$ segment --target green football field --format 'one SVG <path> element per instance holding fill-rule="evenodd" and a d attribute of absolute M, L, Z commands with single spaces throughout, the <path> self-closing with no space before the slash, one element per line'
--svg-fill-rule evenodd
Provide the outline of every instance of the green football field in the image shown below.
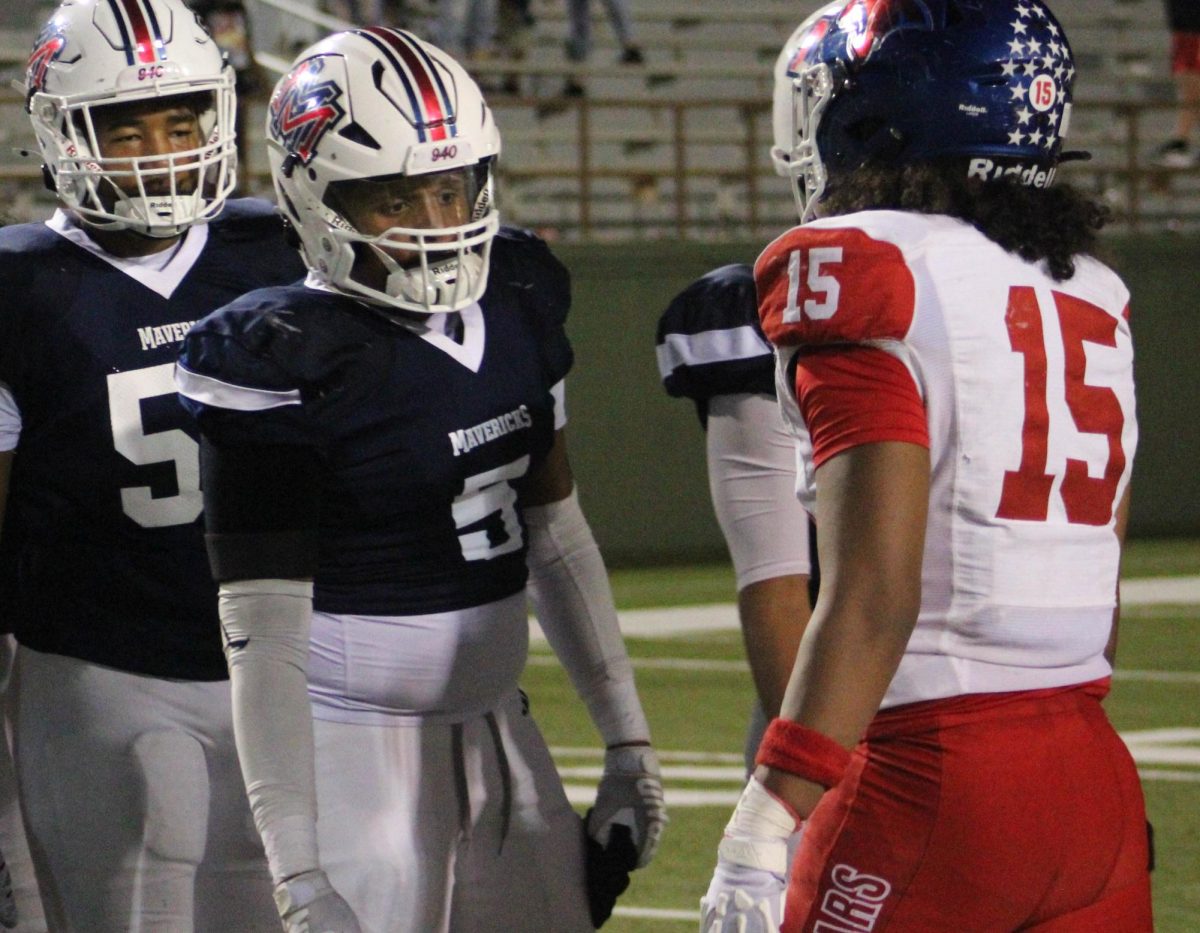
<path fill-rule="evenodd" d="M 738 631 L 718 620 L 733 618 L 732 607 L 712 607 L 732 600 L 734 578 L 726 566 L 709 566 L 614 572 L 613 582 L 641 694 L 662 762 L 671 820 L 655 862 L 636 876 L 605 929 L 614 933 L 669 933 L 696 928 L 698 899 L 706 888 L 721 831 L 743 781 L 741 744 L 753 694 Z M 1114 690 L 1105 704 L 1139 764 L 1156 841 L 1157 867 L 1153 875 L 1156 928 L 1160 933 L 1196 933 L 1200 928 L 1200 576 L 1200 541 L 1132 542 L 1126 553 L 1123 620 Z M 582 807 L 591 799 L 602 761 L 595 735 L 566 678 L 543 642 L 536 642 L 522 683 L 562 772 L 571 800 Z M 667 616 L 680 630 L 630 637 L 644 613 L 624 611 L 659 607 L 694 607 Z"/>

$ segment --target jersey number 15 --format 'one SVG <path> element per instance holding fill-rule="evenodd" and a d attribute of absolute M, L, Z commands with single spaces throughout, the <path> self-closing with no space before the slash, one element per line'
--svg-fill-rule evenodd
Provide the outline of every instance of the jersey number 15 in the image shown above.
<path fill-rule="evenodd" d="M 1064 355 L 1064 391 L 1066 408 L 1078 432 L 1105 436 L 1109 453 L 1102 475 L 1090 478 L 1086 461 L 1068 457 L 1060 491 L 1067 519 L 1072 524 L 1105 525 L 1112 519 L 1119 482 L 1128 458 L 1121 439 L 1125 420 L 1117 394 L 1111 387 L 1085 384 L 1086 359 L 1085 342 L 1116 348 L 1117 319 L 1097 306 L 1069 295 L 1054 291 L 1054 309 L 1060 326 Z M 1010 289 L 1005 320 L 1012 349 L 1023 357 L 1025 408 L 1019 469 L 1005 472 L 997 518 L 1019 520 L 1046 521 L 1055 477 L 1047 471 L 1048 445 L 1052 413 L 1062 410 L 1061 402 L 1048 396 L 1048 362 L 1042 309 L 1033 287 L 1015 287 Z"/>

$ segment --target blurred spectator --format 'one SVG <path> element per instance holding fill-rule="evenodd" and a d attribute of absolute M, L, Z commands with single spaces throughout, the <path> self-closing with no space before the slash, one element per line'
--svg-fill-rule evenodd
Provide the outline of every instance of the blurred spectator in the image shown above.
<path fill-rule="evenodd" d="M 1178 106 L 1173 136 L 1157 150 L 1159 162 L 1168 166 L 1185 167 L 1200 164 L 1198 154 L 1190 139 L 1200 112 L 1200 3 L 1195 0 L 1166 0 L 1167 16 L 1172 35 L 1172 51 L 1171 64 L 1176 86 Z"/>
<path fill-rule="evenodd" d="M 532 29 L 536 21 L 531 9 L 531 0 L 499 0 L 497 10 L 496 49 L 502 58 L 513 63 L 520 64 L 526 59 L 532 34 Z M 521 88 L 520 75 L 514 72 L 505 76 L 501 90 L 506 94 L 519 95 Z"/>
<path fill-rule="evenodd" d="M 591 0 L 567 0 L 569 23 L 569 35 L 567 43 L 567 56 L 569 61 L 579 63 L 586 61 L 591 51 Z M 638 65 L 644 63 L 644 57 L 641 49 L 634 39 L 632 21 L 628 0 L 602 0 L 612 27 L 622 47 L 622 52 L 619 61 L 624 64 Z M 581 96 L 585 89 L 571 76 L 564 85 L 564 96 Z"/>
<path fill-rule="evenodd" d="M 261 67 L 255 62 L 248 14 L 242 0 L 186 0 L 187 4 L 201 19 L 219 47 L 226 55 L 236 74 L 237 108 L 235 122 L 238 163 L 238 189 L 244 194 L 247 190 L 249 173 L 247 127 L 250 101 L 266 89 L 267 81 Z"/>
<path fill-rule="evenodd" d="M 469 69 L 471 63 L 488 58 L 492 53 L 495 34 L 497 10 L 497 0 L 438 0 L 439 16 L 436 29 L 436 39 L 443 49 L 464 60 Z"/>
<path fill-rule="evenodd" d="M 331 14 L 356 25 L 365 26 L 381 26 L 399 28 L 411 28 L 413 19 L 418 15 L 407 0 L 325 0 L 325 4 Z"/>

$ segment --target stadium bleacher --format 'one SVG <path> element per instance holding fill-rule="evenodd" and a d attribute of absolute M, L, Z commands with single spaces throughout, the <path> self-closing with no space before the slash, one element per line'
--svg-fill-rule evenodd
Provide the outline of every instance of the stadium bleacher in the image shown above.
<path fill-rule="evenodd" d="M 566 16 L 564 0 L 533 0 L 536 22 L 526 58 L 517 64 L 496 58 L 472 66 L 487 89 L 503 132 L 502 197 L 510 220 L 569 238 L 615 239 L 682 236 L 700 239 L 766 235 L 792 221 L 792 207 L 769 163 L 771 65 L 803 6 L 774 0 L 749 0 L 735 5 L 719 0 L 630 0 L 645 65 L 618 65 L 619 47 L 597 4 L 593 33 L 595 47 L 588 63 L 573 67 L 565 60 Z M 1106 199 L 1126 226 L 1188 229 L 1200 228 L 1200 169 L 1169 169 L 1153 165 L 1153 149 L 1168 133 L 1173 117 L 1165 19 L 1160 0 L 1060 0 L 1052 5 L 1072 40 L 1080 72 L 1070 145 L 1093 152 L 1093 161 L 1068 166 L 1067 175 Z M 261 62 L 270 70 L 282 70 L 296 49 L 339 23 L 312 0 L 247 0 Z M 37 165 L 13 151 L 28 142 L 17 94 L 0 99 L 0 194 L 11 217 L 41 210 L 46 198 L 36 191 Z M 11 27 L 0 31 L 0 68 L 6 78 L 19 77 L 29 36 Z M 252 167 L 260 191 L 266 189 L 261 146 L 251 145 Z M 563 98 L 560 92 L 568 73 L 586 89 L 585 97 Z M 261 100 L 247 129 L 255 144 L 261 140 Z M 509 74 L 517 77 L 521 93 L 514 97 L 497 91 Z M 27 4 L 41 16 L 46 4 Z"/>

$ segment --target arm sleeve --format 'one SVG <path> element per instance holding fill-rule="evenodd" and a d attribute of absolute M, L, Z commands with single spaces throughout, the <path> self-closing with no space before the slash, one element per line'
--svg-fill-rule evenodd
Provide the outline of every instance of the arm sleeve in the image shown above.
<path fill-rule="evenodd" d="M 218 605 L 231 681 L 233 723 L 239 759 L 255 823 L 262 838 L 273 880 L 277 883 L 319 867 L 316 834 L 315 772 L 311 709 L 308 697 L 306 672 L 311 614 L 312 584 L 294 580 L 249 580 L 221 586 Z"/>
<path fill-rule="evenodd" d="M 808 514 L 796 497 L 796 454 L 794 440 L 785 426 L 775 397 L 759 394 L 718 395 L 711 400 L 706 442 L 709 483 L 715 512 L 735 570 L 738 590 L 760 581 L 786 575 L 806 575 L 810 573 Z"/>
<path fill-rule="evenodd" d="M 605 568 L 598 548 L 573 490 L 566 499 L 524 510 L 529 537 L 529 589 L 535 612 L 553 650 L 563 665 L 607 746 L 649 740 L 649 728 L 635 688 L 632 666 L 625 649 Z"/>
<path fill-rule="evenodd" d="M 818 467 L 827 460 L 847 449 L 869 443 L 889 441 L 907 442 L 928 448 L 930 444 L 926 414 L 916 383 L 903 362 L 881 349 L 864 346 L 839 346 L 803 352 L 797 355 L 795 375 L 796 399 L 812 440 L 814 466 Z"/>

